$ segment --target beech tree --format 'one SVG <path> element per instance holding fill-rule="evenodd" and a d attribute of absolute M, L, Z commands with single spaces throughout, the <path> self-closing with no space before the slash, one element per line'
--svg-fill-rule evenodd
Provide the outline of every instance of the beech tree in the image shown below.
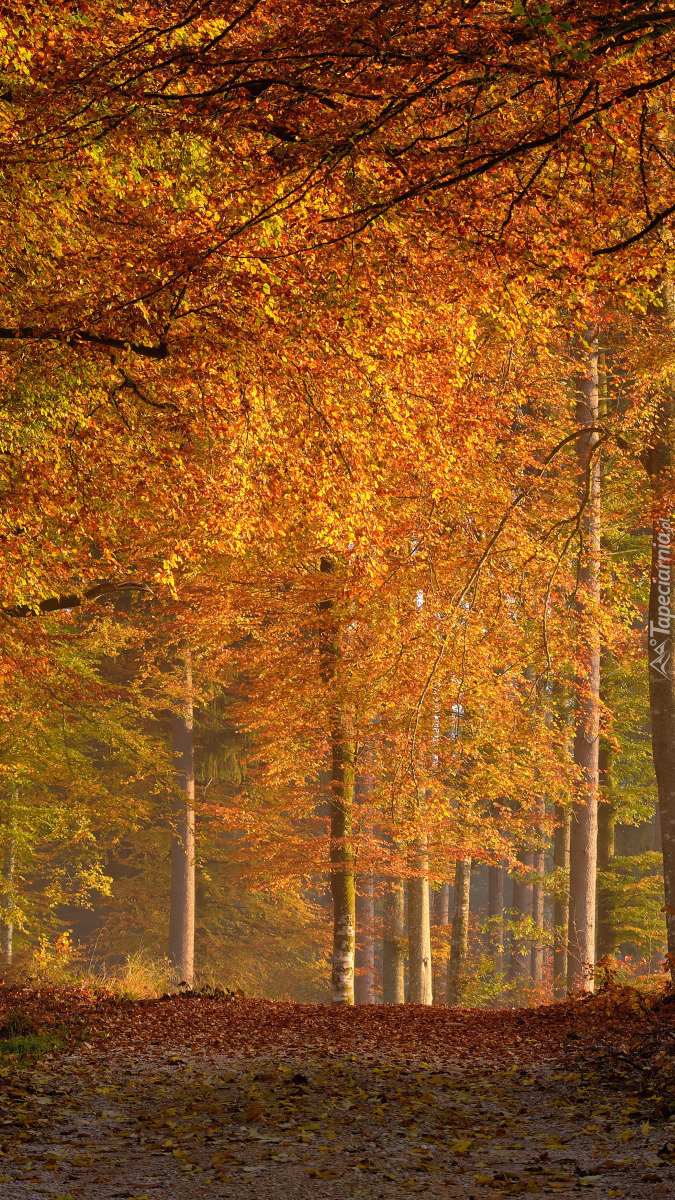
<path fill-rule="evenodd" d="M 451 948 L 448 969 L 448 986 L 447 1001 L 449 1005 L 461 1004 L 465 980 L 464 975 L 468 949 L 468 939 L 470 903 L 471 859 L 457 859 L 455 871 Z"/>
<path fill-rule="evenodd" d="M 409 877 L 407 890 L 408 908 L 409 973 L 409 1002 L 428 1005 L 432 1003 L 432 970 L 428 860 L 424 839 L 419 839 L 415 847 L 412 868 L 415 873 Z"/>
<path fill-rule="evenodd" d="M 405 949 L 404 944 L 405 894 L 403 881 L 389 878 L 386 882 L 383 904 L 383 965 L 382 998 L 385 1004 L 403 1004 L 405 1000 Z"/>
<path fill-rule="evenodd" d="M 509 969 L 512 980 L 531 978 L 531 933 L 533 918 L 533 884 L 532 879 L 533 851 L 520 851 L 519 858 L 520 865 L 513 879 L 513 909 L 514 925 L 511 935 L 511 951 Z"/>
<path fill-rule="evenodd" d="M 601 653 L 598 611 L 601 596 L 599 555 L 601 534 L 599 434 L 597 430 L 599 415 L 597 338 L 594 333 L 588 357 L 587 373 L 580 378 L 577 416 L 580 427 L 589 431 L 578 443 L 583 539 L 580 546 L 581 564 L 579 571 L 580 611 L 585 617 L 580 633 L 579 668 L 575 682 L 576 702 L 574 758 L 582 773 L 578 798 L 572 810 L 570 830 L 570 870 L 569 941 L 567 964 L 567 986 L 570 991 L 592 991 L 594 986 L 597 843 L 598 761 L 600 737 L 600 667 Z"/>
<path fill-rule="evenodd" d="M 675 822 L 675 698 L 673 669 L 673 536 L 672 513 L 673 477 L 673 433 L 675 406 L 671 381 L 668 376 L 662 383 L 655 421 L 643 459 L 651 483 L 653 502 L 648 629 L 648 666 L 652 746 L 657 785 L 663 852 L 668 958 L 672 976 L 675 966 Z M 667 279 L 661 292 L 665 317 L 672 335 L 674 312 L 671 282 Z"/>
<path fill-rule="evenodd" d="M 355 1004 L 370 1004 L 375 1002 L 376 990 L 376 973 L 375 962 L 376 940 L 375 889 L 373 877 L 369 874 L 358 882 L 356 896 L 356 943 L 355 966 Z"/>
<path fill-rule="evenodd" d="M 0 914 L 0 951 L 4 964 L 11 965 L 13 960 L 15 914 L 16 905 L 15 884 L 17 845 L 17 819 L 13 803 L 14 796 L 4 802 L 3 823 L 2 867 L 1 871 L 2 885 L 2 894 Z"/>
<path fill-rule="evenodd" d="M 193 692 L 191 658 L 188 650 L 183 650 L 181 710 L 172 714 L 171 728 L 176 784 L 179 794 L 173 806 L 169 931 L 169 958 L 186 984 L 191 987 L 194 980 L 195 871 L 195 782 Z"/>
<path fill-rule="evenodd" d="M 489 943 L 497 957 L 503 953 L 504 947 L 504 868 L 500 865 L 491 865 L 489 869 L 488 882 L 488 897 Z"/>

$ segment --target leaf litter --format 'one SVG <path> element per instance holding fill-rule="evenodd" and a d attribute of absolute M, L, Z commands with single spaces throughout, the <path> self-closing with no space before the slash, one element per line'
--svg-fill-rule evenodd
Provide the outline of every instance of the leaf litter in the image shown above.
<path fill-rule="evenodd" d="M 628 989 L 582 1001 L 517 1011 L 380 1006 L 347 1009 L 191 994 L 152 1001 L 129 1001 L 72 990 L 0 988 L 0 1015 L 19 1012 L 41 1030 L 59 1029 L 66 1046 L 34 1061 L 10 1055 L 0 1059 L 0 1195 L 6 1200 L 45 1196 L 60 1200 L 187 1200 L 196 1197 L 318 1200 L 409 1196 L 494 1198 L 520 1194 L 641 1198 L 675 1193 L 675 1092 L 670 1067 L 675 1026 L 675 1005 L 638 1003 Z"/>

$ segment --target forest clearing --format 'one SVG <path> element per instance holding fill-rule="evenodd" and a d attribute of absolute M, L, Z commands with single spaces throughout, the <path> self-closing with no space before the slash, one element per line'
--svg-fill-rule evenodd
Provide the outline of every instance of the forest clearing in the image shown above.
<path fill-rule="evenodd" d="M 21 0 L 0 6 L 0 990 L 1 1194 L 97 1197 L 503 1195 L 540 1191 L 645 1198 L 675 1190 L 675 1083 L 670 1072 L 675 985 L 675 12 L 654 0 L 69 0 Z"/>

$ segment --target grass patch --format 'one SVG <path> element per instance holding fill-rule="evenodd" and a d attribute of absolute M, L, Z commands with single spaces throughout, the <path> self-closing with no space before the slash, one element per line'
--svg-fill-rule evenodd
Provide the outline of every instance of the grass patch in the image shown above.
<path fill-rule="evenodd" d="M 14 1056 L 22 1058 L 36 1058 L 56 1049 L 62 1049 L 65 1044 L 63 1038 L 56 1033 L 40 1033 L 36 1034 L 29 1034 L 0 1040 L 0 1056 Z"/>
<path fill-rule="evenodd" d="M 9 1056 L 21 1059 L 36 1059 L 53 1050 L 62 1049 L 65 1043 L 64 1037 L 59 1029 L 46 1029 L 38 1025 L 22 1010 L 11 1010 L 5 1013 L 0 1028 L 0 1056 Z"/>

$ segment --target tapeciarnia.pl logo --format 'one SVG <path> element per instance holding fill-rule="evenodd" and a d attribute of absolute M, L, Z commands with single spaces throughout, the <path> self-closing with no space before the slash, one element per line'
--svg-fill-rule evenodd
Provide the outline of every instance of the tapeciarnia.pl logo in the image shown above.
<path fill-rule="evenodd" d="M 657 528 L 657 552 L 655 565 L 658 600 L 657 619 L 649 622 L 649 666 L 657 674 L 666 679 L 670 679 L 670 666 L 672 654 L 672 527 L 670 519 L 660 517 Z"/>

